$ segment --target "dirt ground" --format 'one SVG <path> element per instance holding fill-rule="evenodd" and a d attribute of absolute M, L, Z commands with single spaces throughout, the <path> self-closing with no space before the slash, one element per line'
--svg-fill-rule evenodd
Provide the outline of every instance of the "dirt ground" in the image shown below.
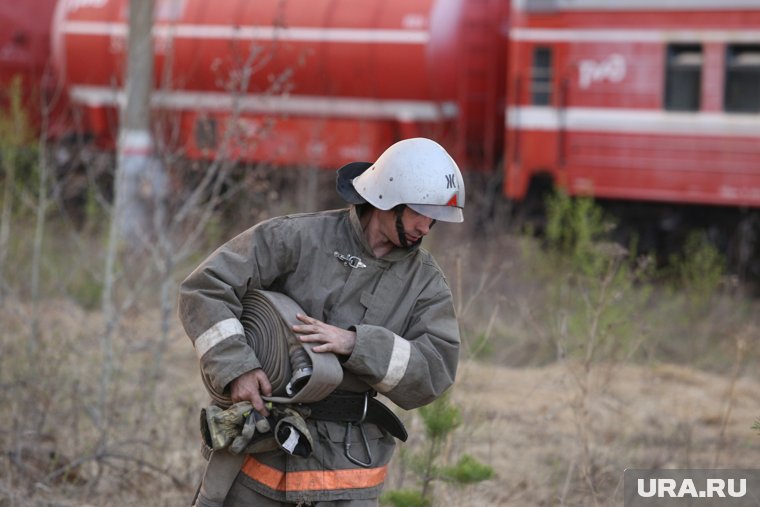
<path fill-rule="evenodd" d="M 524 270 L 510 262 L 519 257 L 519 248 L 512 243 L 480 253 L 471 288 L 458 281 L 470 279 L 459 274 L 458 259 L 481 244 L 443 248 L 440 257 L 466 317 L 485 324 L 497 316 L 491 339 L 493 350 L 484 354 L 491 364 L 462 360 L 452 400 L 460 408 L 464 421 L 448 442 L 444 454 L 450 464 L 466 453 L 494 467 L 496 478 L 463 489 L 436 483 L 434 506 L 622 506 L 623 471 L 627 468 L 756 468 L 760 450 L 760 433 L 751 427 L 760 416 L 760 382 L 754 358 L 733 374 L 730 353 L 721 358 L 723 374 L 666 363 L 595 363 L 588 368 L 570 360 L 552 360 L 540 367 L 505 367 L 526 364 L 518 353 L 539 340 L 533 328 L 516 321 L 523 308 L 531 308 L 538 281 L 529 285 L 517 275 Z M 29 323 L 36 309 L 19 298 L 7 298 L 0 307 L 0 503 L 0 507 L 104 507 L 128 505 L 167 507 L 189 504 L 204 463 L 199 452 L 198 411 L 206 402 L 194 350 L 173 317 L 165 350 L 159 347 L 158 308 L 142 308 L 125 316 L 113 343 L 114 368 L 109 400 L 111 426 L 101 429 L 97 410 L 103 357 L 102 330 L 107 328 L 98 310 L 87 311 L 69 298 L 42 302 L 36 354 L 27 368 Z M 702 335 L 728 342 L 743 326 L 733 323 L 736 314 L 727 311 L 720 318 L 707 315 L 711 328 Z M 405 447 L 412 451 L 422 448 L 424 431 L 418 414 L 398 411 L 409 427 L 410 438 Z M 415 487 L 414 479 L 395 459 L 386 488 Z M 756 305 L 746 311 L 747 329 L 756 330 Z M 693 343 L 695 329 L 689 328 L 678 343 Z M 715 363 L 713 355 L 701 355 L 701 364 Z M 679 346 L 686 358 L 689 346 Z M 748 342 L 757 343 L 753 330 Z M 667 332 L 655 327 L 666 340 Z M 504 294 L 524 298 L 515 301 Z M 546 319 L 539 311 L 534 319 Z"/>
<path fill-rule="evenodd" d="M 622 473 L 627 468 L 754 468 L 760 451 L 760 434 L 751 427 L 760 416 L 760 382 L 753 371 L 717 375 L 686 366 L 667 364 L 595 364 L 587 371 L 580 364 L 562 360 L 542 367 L 512 368 L 467 361 L 461 364 L 452 399 L 462 412 L 462 424 L 449 440 L 444 456 L 452 464 L 465 452 L 494 467 L 497 477 L 464 489 L 436 483 L 434 505 L 483 506 L 622 505 Z M 70 341 L 49 341 L 47 352 L 59 358 L 57 377 L 50 376 L 49 392 L 61 391 L 46 402 L 51 414 L 58 412 L 62 424 L 43 423 L 50 453 L 34 449 L 37 460 L 54 455 L 82 465 L 68 482 L 50 480 L 50 470 L 60 469 L 60 462 L 39 466 L 13 449 L 18 440 L 7 440 L 0 469 L 0 506 L 86 506 L 137 505 L 164 506 L 185 505 L 191 497 L 203 464 L 198 449 L 197 413 L 206 400 L 198 374 L 197 360 L 187 339 L 176 329 L 166 351 L 164 374 L 155 394 L 160 406 L 138 412 L 125 403 L 119 409 L 121 426 L 113 428 L 105 455 L 91 454 L 94 441 L 84 413 L 71 394 L 76 386 L 95 385 L 88 377 L 98 373 L 90 367 L 98 350 L 96 339 L 73 334 Z M 116 347 L 122 357 L 121 399 L 140 408 L 139 396 L 146 391 L 133 372 L 150 360 L 151 349 L 144 346 L 150 335 L 141 330 Z M 97 314 L 86 314 L 67 303 L 48 305 L 49 332 L 99 326 Z M 417 413 L 398 411 L 410 429 L 409 451 L 421 449 L 424 432 Z M 396 460 L 392 465 L 387 488 L 416 487 L 413 479 Z M 28 399 L 17 398 L 2 413 L 16 420 L 27 412 Z M 141 423 L 153 429 L 151 434 L 131 434 Z M 117 468 L 119 456 L 129 456 L 132 467 Z M 140 423 L 138 417 L 147 413 L 158 420 Z M 98 473 L 102 474 L 96 488 L 89 487 Z M 154 469 L 136 465 L 142 462 L 155 465 Z M 76 380 L 71 386 L 60 380 Z M 38 479 L 27 480 L 33 471 Z"/>
<path fill-rule="evenodd" d="M 475 362 L 462 363 L 451 400 L 460 408 L 464 421 L 448 442 L 446 456 L 452 464 L 465 452 L 496 469 L 496 478 L 463 489 L 437 483 L 435 505 L 484 506 L 622 505 L 623 472 L 627 468 L 756 468 L 760 447 L 760 434 L 751 427 L 760 415 L 760 381 L 750 376 L 721 376 L 673 364 L 635 365 L 594 365 L 588 373 L 579 363 L 561 362 L 537 368 L 508 368 Z M 411 438 L 405 445 L 412 451 L 422 445 L 424 431 L 417 413 L 398 411 L 409 427 Z M 175 369 L 174 385 L 181 385 L 188 396 L 194 396 L 195 370 L 191 367 Z M 414 478 L 402 477 L 403 467 L 394 461 L 386 488 L 415 487 Z M 194 359 L 176 346 L 176 366 L 193 364 Z M 187 449 L 177 449 L 178 455 L 187 458 Z M 200 464 L 198 457 L 191 458 L 194 467 Z"/>
<path fill-rule="evenodd" d="M 496 468 L 497 478 L 463 490 L 452 488 L 439 490 L 439 505 L 473 505 L 530 506 L 559 505 L 622 505 L 622 479 L 625 468 L 755 468 L 760 450 L 760 435 L 750 427 L 760 414 L 760 382 L 749 378 L 726 378 L 675 365 L 616 365 L 596 366 L 588 374 L 577 364 L 559 363 L 540 368 L 514 369 L 471 363 L 463 365 L 453 399 L 463 410 L 464 424 L 450 444 L 451 457 L 466 451 Z"/>

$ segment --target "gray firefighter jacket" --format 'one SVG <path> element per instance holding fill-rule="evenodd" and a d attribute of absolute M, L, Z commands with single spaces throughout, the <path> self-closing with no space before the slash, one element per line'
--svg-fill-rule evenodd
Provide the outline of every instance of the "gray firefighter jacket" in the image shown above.
<path fill-rule="evenodd" d="M 374 389 L 404 409 L 413 409 L 433 401 L 454 383 L 460 342 L 458 326 L 447 280 L 429 252 L 417 246 L 409 249 L 396 248 L 382 258 L 375 257 L 362 231 L 356 206 L 346 209 L 278 217 L 255 225 L 217 249 L 183 281 L 179 290 L 179 317 L 196 350 L 202 370 L 218 392 L 224 390 L 236 377 L 261 365 L 245 339 L 240 321 L 243 294 L 254 288 L 284 293 L 300 305 L 308 315 L 335 326 L 356 331 L 356 345 L 351 355 L 343 362 L 344 380 L 339 389 L 360 392 Z M 365 425 L 374 459 L 371 468 L 360 468 L 345 457 L 343 447 L 345 424 L 308 420 L 314 440 L 314 451 L 309 458 L 294 457 L 279 450 L 248 456 L 236 481 L 279 502 L 318 501 L 375 498 L 380 493 L 393 449 L 394 437 L 372 424 Z M 351 267 L 338 256 L 357 256 L 366 267 Z"/>

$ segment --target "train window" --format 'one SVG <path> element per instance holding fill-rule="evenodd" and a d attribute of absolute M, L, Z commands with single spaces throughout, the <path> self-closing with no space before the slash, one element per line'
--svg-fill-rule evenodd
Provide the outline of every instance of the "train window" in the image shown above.
<path fill-rule="evenodd" d="M 701 82 L 703 58 L 701 45 L 668 45 L 665 92 L 665 109 L 673 111 L 696 111 L 700 110 Z"/>
<path fill-rule="evenodd" d="M 534 105 L 550 105 L 552 92 L 552 52 L 551 48 L 543 47 L 536 47 L 533 51 L 533 56 L 531 86 L 531 103 Z"/>
<path fill-rule="evenodd" d="M 760 45 L 729 45 L 727 48 L 726 69 L 725 100 L 724 107 L 727 112 L 760 112 Z"/>

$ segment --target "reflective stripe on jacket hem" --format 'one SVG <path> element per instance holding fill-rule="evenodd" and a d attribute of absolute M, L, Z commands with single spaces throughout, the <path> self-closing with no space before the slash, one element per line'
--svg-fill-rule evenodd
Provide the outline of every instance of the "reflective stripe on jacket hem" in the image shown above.
<path fill-rule="evenodd" d="M 281 471 L 260 462 L 252 455 L 247 455 L 241 470 L 248 477 L 272 490 L 286 492 L 340 490 L 369 488 L 379 486 L 384 482 L 387 475 L 387 465 L 375 468 L 363 469 L 297 471 L 286 472 Z"/>

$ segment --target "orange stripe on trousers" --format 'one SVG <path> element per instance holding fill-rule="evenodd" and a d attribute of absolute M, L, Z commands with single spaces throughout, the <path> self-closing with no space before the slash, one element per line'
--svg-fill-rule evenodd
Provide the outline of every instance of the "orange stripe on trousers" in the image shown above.
<path fill-rule="evenodd" d="M 383 483 L 387 474 L 387 465 L 382 467 L 365 469 L 329 470 L 284 472 L 264 464 L 255 459 L 252 455 L 248 455 L 242 467 L 243 473 L 258 482 L 274 490 L 290 492 L 300 491 L 333 490 L 367 488 L 377 486 Z"/>

